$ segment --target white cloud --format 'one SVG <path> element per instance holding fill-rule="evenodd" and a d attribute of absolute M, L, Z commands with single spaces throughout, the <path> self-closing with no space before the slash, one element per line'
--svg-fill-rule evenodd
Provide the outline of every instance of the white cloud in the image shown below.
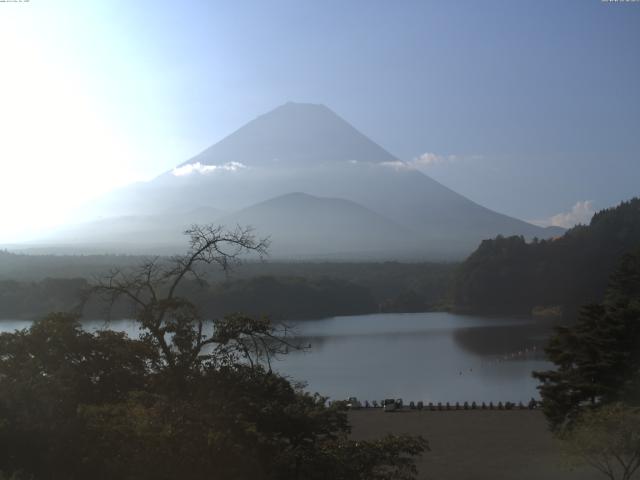
<path fill-rule="evenodd" d="M 402 161 L 398 160 L 394 161 L 382 162 L 381 165 L 383 166 L 392 168 L 396 170 L 402 170 L 421 169 L 443 164 L 451 164 L 469 160 L 479 160 L 485 158 L 481 155 L 443 155 L 430 152 L 426 152 L 408 161 Z"/>
<path fill-rule="evenodd" d="M 469 160 L 473 161 L 480 160 L 484 158 L 482 155 L 458 155 L 450 154 L 448 155 L 438 154 L 431 152 L 426 152 L 408 162 L 414 167 L 419 168 L 429 167 L 437 165 L 458 163 Z"/>
<path fill-rule="evenodd" d="M 409 170 L 414 169 L 413 165 L 411 163 L 398 160 L 393 160 L 395 161 L 389 161 L 381 162 L 380 165 L 384 167 L 392 168 L 396 170 Z"/>
<path fill-rule="evenodd" d="M 458 160 L 458 157 L 455 155 L 441 155 L 434 153 L 430 152 L 426 152 L 421 155 L 413 159 L 412 164 L 416 166 L 424 166 L 426 167 L 439 164 L 448 163 L 452 163 Z"/>
<path fill-rule="evenodd" d="M 238 171 L 236 170 L 247 168 L 246 165 L 239 162 L 231 161 L 233 162 L 228 162 L 222 165 L 204 165 L 199 162 L 189 164 L 174 168 L 172 172 L 173 176 L 185 176 L 193 173 L 194 172 L 205 175 L 218 171 Z"/>
<path fill-rule="evenodd" d="M 546 219 L 532 222 L 542 226 L 556 226 L 566 228 L 570 228 L 578 224 L 588 224 L 595 212 L 592 200 L 585 200 L 583 201 L 579 201 L 567 212 L 561 212 Z"/>

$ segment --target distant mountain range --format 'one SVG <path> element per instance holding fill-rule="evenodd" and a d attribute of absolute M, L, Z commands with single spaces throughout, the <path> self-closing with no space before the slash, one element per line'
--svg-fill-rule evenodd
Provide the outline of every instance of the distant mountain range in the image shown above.
<path fill-rule="evenodd" d="M 456 193 L 400 160 L 369 139 L 325 106 L 308 104 L 288 103 L 257 118 L 196 156 L 149 182 L 134 184 L 110 193 L 88 207 L 87 211 L 95 220 L 56 231 L 41 243 L 82 246 L 101 245 L 103 249 L 130 250 L 158 247 L 179 250 L 185 248 L 179 232 L 191 223 L 222 223 L 232 227 L 238 224 L 254 226 L 258 234 L 272 238 L 271 256 L 282 258 L 371 259 L 383 260 L 458 259 L 468 255 L 482 240 L 499 234 L 546 238 L 563 234 L 560 228 L 542 228 L 485 208 Z"/>

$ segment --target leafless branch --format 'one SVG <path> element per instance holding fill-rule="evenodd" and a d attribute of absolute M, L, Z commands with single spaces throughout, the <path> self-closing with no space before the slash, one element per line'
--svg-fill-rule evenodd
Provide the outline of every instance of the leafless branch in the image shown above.
<path fill-rule="evenodd" d="M 191 365 L 196 361 L 206 346 L 220 342 L 213 338 L 206 339 L 203 334 L 204 322 L 191 303 L 179 297 L 178 291 L 182 281 L 190 275 L 201 286 L 206 283 L 197 266 L 214 264 L 226 271 L 239 263 L 242 255 L 255 253 L 262 259 L 267 253 L 269 238 L 256 238 L 251 227 L 236 226 L 234 230 L 225 230 L 222 226 L 206 225 L 193 225 L 183 233 L 189 237 L 189 247 L 186 254 L 175 256 L 167 260 L 156 257 L 146 260 L 137 267 L 126 271 L 116 268 L 95 282 L 89 293 L 104 299 L 110 311 L 119 300 L 125 300 L 134 308 L 134 316 L 140 323 L 148 338 L 157 346 L 169 366 L 175 366 L 181 362 Z M 261 331 L 250 331 L 248 323 L 246 329 L 235 332 L 238 336 L 234 339 L 229 337 L 225 346 L 233 356 L 239 353 L 253 364 L 271 352 L 265 339 L 272 339 L 271 334 L 263 323 L 256 323 L 252 327 L 260 327 Z M 243 342 L 252 338 L 256 343 L 252 351 Z M 259 348 L 260 341 L 264 348 Z M 258 340 L 260 334 L 264 339 Z"/>

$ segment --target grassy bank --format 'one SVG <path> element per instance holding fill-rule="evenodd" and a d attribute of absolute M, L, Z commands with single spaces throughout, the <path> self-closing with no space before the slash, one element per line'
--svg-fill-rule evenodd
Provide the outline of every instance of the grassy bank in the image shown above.
<path fill-rule="evenodd" d="M 422 435 L 429 441 L 431 450 L 418 461 L 419 479 L 442 480 L 595 480 L 602 478 L 589 469 L 570 471 L 565 466 L 557 444 L 547 429 L 545 419 L 540 411 L 519 410 L 505 411 L 484 411 L 480 410 L 439 412 L 410 410 L 394 413 L 385 413 L 380 409 L 364 409 L 350 412 L 350 420 L 353 427 L 352 436 L 357 439 L 372 439 L 388 433 Z"/>

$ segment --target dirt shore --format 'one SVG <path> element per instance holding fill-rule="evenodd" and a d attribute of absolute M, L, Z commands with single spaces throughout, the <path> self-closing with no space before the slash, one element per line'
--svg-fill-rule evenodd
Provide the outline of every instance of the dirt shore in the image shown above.
<path fill-rule="evenodd" d="M 595 480 L 604 478 L 589 468 L 571 471 L 565 466 L 556 442 L 548 431 L 542 412 L 525 410 L 499 411 L 472 410 L 466 411 L 429 411 L 407 410 L 395 413 L 385 413 L 380 409 L 363 409 L 350 412 L 349 417 L 353 428 L 352 437 L 358 439 L 372 439 L 389 433 L 421 435 L 428 440 L 431 451 L 424 454 L 418 462 L 419 479 L 444 480 Z"/>

